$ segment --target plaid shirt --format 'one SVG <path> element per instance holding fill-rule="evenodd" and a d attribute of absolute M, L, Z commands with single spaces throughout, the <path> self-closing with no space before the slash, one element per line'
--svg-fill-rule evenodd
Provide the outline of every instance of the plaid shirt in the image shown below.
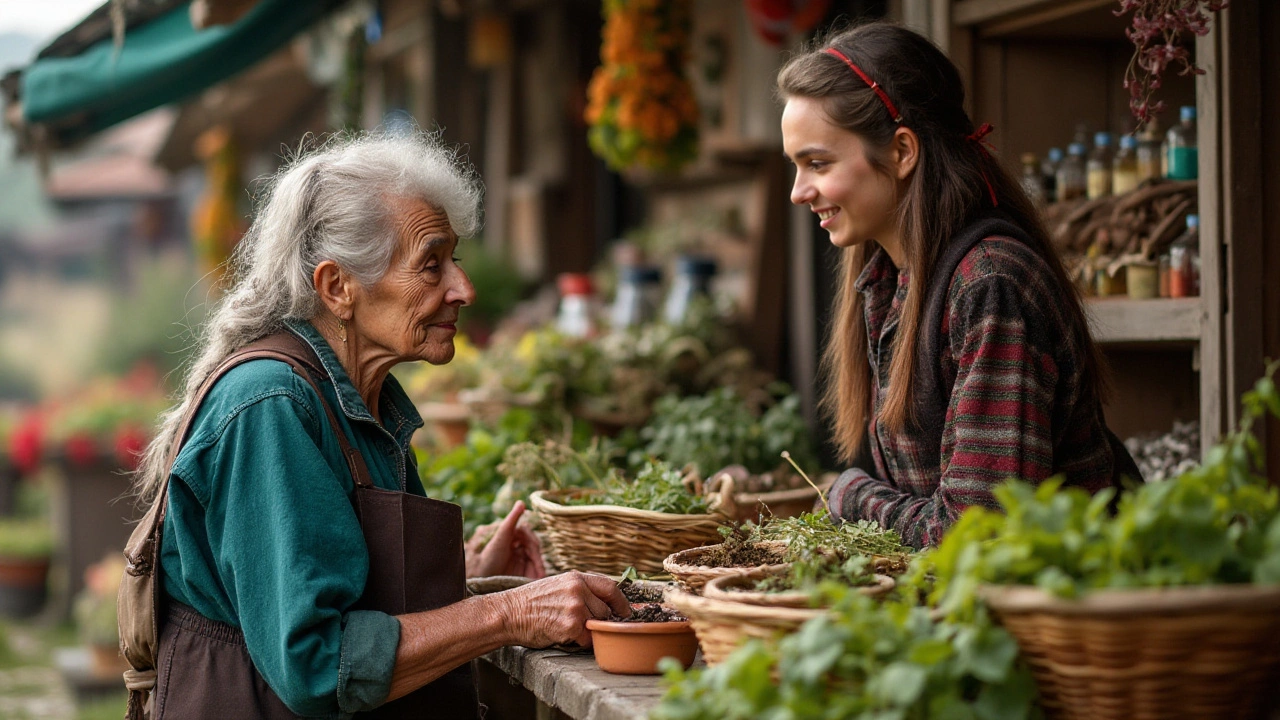
<path fill-rule="evenodd" d="M 1112 485 L 1113 461 L 1100 405 L 1081 395 L 1081 358 L 1085 356 L 1045 262 L 1024 244 L 1010 238 L 990 237 L 979 242 L 964 258 L 948 286 L 948 310 L 943 316 L 940 366 L 944 385 L 953 387 L 941 437 L 924 437 L 917 431 L 891 432 L 881 421 L 879 410 L 887 396 L 893 340 L 911 280 L 907 271 L 899 271 L 882 248 L 874 254 L 855 284 L 863 296 L 875 403 L 868 423 L 875 475 L 857 467 L 844 472 L 828 492 L 832 514 L 845 519 L 872 519 L 898 532 L 906 544 L 919 548 L 934 545 L 967 506 L 998 507 L 991 491 L 1009 476 L 1036 483 L 1056 474 L 1066 475 L 1065 484 L 1095 492 Z M 925 443 L 941 444 L 940 464 L 932 465 L 920 456 Z"/>

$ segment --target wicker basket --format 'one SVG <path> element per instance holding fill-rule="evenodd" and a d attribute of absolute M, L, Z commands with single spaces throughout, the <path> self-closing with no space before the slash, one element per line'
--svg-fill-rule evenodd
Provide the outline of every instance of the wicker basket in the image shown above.
<path fill-rule="evenodd" d="M 1257 718 L 1275 697 L 1280 671 L 1280 587 L 1220 586 L 1216 587 L 1096 591 L 1079 600 L 1062 600 L 1033 587 L 985 587 L 981 593 L 996 618 L 1016 639 L 1037 680 L 1043 707 L 1051 718 L 1104 720 L 1138 718 Z"/>
<path fill-rule="evenodd" d="M 761 517 L 776 517 L 781 518 L 794 517 L 813 511 L 815 506 L 820 504 L 819 491 L 809 486 L 762 493 L 738 491 L 734 492 L 734 519 L 739 522 L 760 522 Z M 732 482 L 738 482 L 728 473 L 723 471 L 713 477 L 708 486 L 713 491 L 717 490 L 727 478 Z M 822 493 L 826 492 L 834 481 L 835 474 L 819 478 L 818 486 Z"/>
<path fill-rule="evenodd" d="M 753 579 L 784 570 L 789 566 L 785 563 L 771 564 L 749 567 L 729 567 L 709 566 L 702 563 L 702 559 L 718 545 L 683 550 L 672 554 L 663 561 L 663 568 L 675 578 L 687 590 L 695 594 L 702 594 L 704 586 L 711 580 L 727 575 L 743 574 Z M 767 545 L 774 547 L 781 553 L 785 548 L 785 543 L 778 541 L 768 541 Z"/>
<path fill-rule="evenodd" d="M 702 650 L 705 662 L 711 666 L 721 662 L 741 643 L 749 638 L 756 638 L 768 643 L 774 643 L 778 638 L 794 632 L 805 622 L 822 615 L 825 610 L 806 608 L 766 607 L 700 596 L 674 588 L 667 593 L 666 601 L 690 619 Z"/>
<path fill-rule="evenodd" d="M 555 567 L 619 576 L 629 565 L 645 575 L 663 573 L 663 559 L 676 551 L 712 543 L 720 539 L 718 528 L 729 520 L 719 509 L 718 498 L 713 498 L 711 513 L 683 515 L 642 510 L 610 505 L 561 505 L 555 499 L 593 493 L 589 490 L 536 491 L 530 497 L 530 505 L 541 517 L 548 543 L 547 554 Z"/>
<path fill-rule="evenodd" d="M 762 574 L 752 576 L 745 574 L 736 574 L 714 579 L 704 587 L 704 596 L 709 598 L 765 607 L 810 608 L 810 593 L 798 591 L 778 592 L 765 592 L 743 589 L 751 586 Z M 896 583 L 892 577 L 875 574 L 875 584 L 857 588 L 858 594 L 870 597 L 882 597 L 892 590 Z"/>

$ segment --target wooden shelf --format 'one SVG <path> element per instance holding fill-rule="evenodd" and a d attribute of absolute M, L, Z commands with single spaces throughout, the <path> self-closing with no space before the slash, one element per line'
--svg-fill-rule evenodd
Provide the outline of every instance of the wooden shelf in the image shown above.
<path fill-rule="evenodd" d="M 1199 297 L 1168 299 L 1134 300 L 1123 297 L 1111 298 L 1089 298 L 1086 307 L 1094 337 L 1098 342 L 1112 344 L 1167 343 L 1192 344 L 1200 342 L 1204 312 L 1203 306 Z"/>

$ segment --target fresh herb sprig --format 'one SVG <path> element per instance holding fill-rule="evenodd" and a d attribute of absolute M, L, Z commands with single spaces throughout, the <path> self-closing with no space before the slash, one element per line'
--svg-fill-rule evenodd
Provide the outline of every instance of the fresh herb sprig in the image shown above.
<path fill-rule="evenodd" d="M 663 462 L 651 460 L 637 475 L 634 480 L 628 481 L 618 475 L 612 475 L 602 483 L 603 492 L 565 498 L 560 502 L 570 505 L 613 505 L 651 511 L 676 514 L 700 514 L 708 512 L 709 506 L 706 498 L 692 493 L 684 486 L 680 471 Z"/>

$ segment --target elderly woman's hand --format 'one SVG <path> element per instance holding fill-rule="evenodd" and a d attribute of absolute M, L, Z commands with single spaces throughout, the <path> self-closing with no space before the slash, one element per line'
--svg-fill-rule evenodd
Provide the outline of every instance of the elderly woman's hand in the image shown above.
<path fill-rule="evenodd" d="M 510 575 L 539 579 L 546 576 L 539 539 L 521 520 L 526 508 L 522 501 L 518 501 L 507 516 L 501 522 L 478 527 L 465 547 L 467 577 L 484 577 L 496 575 Z"/>
<path fill-rule="evenodd" d="M 503 609 L 504 623 L 515 644 L 536 648 L 573 642 L 586 647 L 591 646 L 591 632 L 584 627 L 587 619 L 607 619 L 612 616 L 629 617 L 631 613 L 629 602 L 618 588 L 616 582 L 606 576 L 573 571 L 551 577 L 497 594 L 505 601 Z"/>

